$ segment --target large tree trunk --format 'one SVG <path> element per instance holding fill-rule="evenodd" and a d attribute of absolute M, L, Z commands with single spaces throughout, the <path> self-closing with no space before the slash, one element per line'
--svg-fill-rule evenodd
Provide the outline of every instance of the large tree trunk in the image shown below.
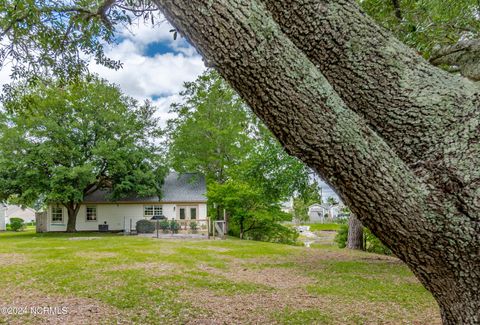
<path fill-rule="evenodd" d="M 76 232 L 76 221 L 80 205 L 80 204 L 69 203 L 65 205 L 66 209 L 67 207 L 68 217 L 66 232 L 71 233 Z"/>
<path fill-rule="evenodd" d="M 347 248 L 351 249 L 362 250 L 364 249 L 363 242 L 363 226 L 360 220 L 352 213 L 349 218 L 349 223 L 347 243 Z"/>
<path fill-rule="evenodd" d="M 409 266 L 439 303 L 444 322 L 451 324 L 474 324 L 480 322 L 480 153 L 479 137 L 480 129 L 480 90 L 469 81 L 446 73 L 430 65 L 361 13 L 353 1 L 288 0 L 155 0 L 172 24 L 193 43 L 209 65 L 215 67 L 241 95 L 278 138 L 289 153 L 298 157 L 315 170 L 335 188 L 343 200 L 366 226 Z"/>

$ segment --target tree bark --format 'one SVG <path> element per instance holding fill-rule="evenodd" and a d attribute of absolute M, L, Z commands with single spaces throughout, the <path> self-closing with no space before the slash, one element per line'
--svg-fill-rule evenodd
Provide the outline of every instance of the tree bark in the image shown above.
<path fill-rule="evenodd" d="M 239 237 L 239 238 L 243 240 L 244 238 L 244 222 L 243 217 L 241 217 L 239 223 L 240 230 Z"/>
<path fill-rule="evenodd" d="M 364 249 L 363 240 L 363 226 L 360 220 L 352 213 L 349 218 L 349 225 L 347 243 L 347 248 L 349 249 L 362 250 Z"/>
<path fill-rule="evenodd" d="M 67 209 L 68 216 L 66 232 L 71 233 L 76 232 L 76 221 L 80 205 L 81 204 L 79 204 L 69 203 L 64 205 Z"/>
<path fill-rule="evenodd" d="M 474 324 L 480 322 L 480 158 L 479 132 L 480 128 L 479 90 L 473 83 L 435 68 L 374 23 L 359 10 L 353 1 L 301 0 L 284 1 L 264 0 L 155 0 L 171 23 L 193 43 L 209 65 L 215 67 L 231 84 L 277 137 L 289 153 L 298 157 L 315 170 L 335 188 L 343 200 L 366 226 L 409 266 L 439 303 L 445 324 Z"/>

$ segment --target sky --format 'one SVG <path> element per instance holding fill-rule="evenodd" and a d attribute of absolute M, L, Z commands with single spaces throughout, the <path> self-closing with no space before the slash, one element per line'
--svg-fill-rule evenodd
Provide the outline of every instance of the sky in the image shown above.
<path fill-rule="evenodd" d="M 98 65 L 92 60 L 90 66 L 91 71 L 120 86 L 124 93 L 139 100 L 151 99 L 158 109 L 158 115 L 161 119 L 161 124 L 164 125 L 167 119 L 171 117 L 168 112 L 171 104 L 180 101 L 179 93 L 182 89 L 183 84 L 188 81 L 193 81 L 206 69 L 200 55 L 181 36 L 174 40 L 173 35 L 170 31 L 173 27 L 165 21 L 152 28 L 152 24 L 135 23 L 127 29 L 119 30 L 118 44 L 106 48 L 107 57 L 123 62 L 123 68 L 119 70 L 114 70 Z"/>

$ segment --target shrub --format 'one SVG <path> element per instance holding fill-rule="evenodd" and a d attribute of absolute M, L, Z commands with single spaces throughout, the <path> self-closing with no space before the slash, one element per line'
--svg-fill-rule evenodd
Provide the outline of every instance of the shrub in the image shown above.
<path fill-rule="evenodd" d="M 376 236 L 372 234 L 370 230 L 366 228 L 364 228 L 364 236 L 366 244 L 366 251 L 372 252 L 374 253 L 388 255 L 392 255 L 392 251 L 379 240 Z"/>
<path fill-rule="evenodd" d="M 189 225 L 191 230 L 193 233 L 197 232 L 198 228 L 198 225 L 195 221 L 191 221 Z"/>
<path fill-rule="evenodd" d="M 278 223 L 272 222 L 265 222 L 258 228 L 246 233 L 246 239 L 250 239 L 260 241 L 279 243 L 293 245 L 295 245 L 300 234 L 294 229 L 290 228 Z"/>
<path fill-rule="evenodd" d="M 137 233 L 154 233 L 155 229 L 155 225 L 153 223 L 148 220 L 139 220 L 138 222 L 137 220 L 136 227 Z"/>
<path fill-rule="evenodd" d="M 20 231 L 24 230 L 25 227 L 24 220 L 20 218 L 10 218 L 10 229 L 13 231 Z"/>
<path fill-rule="evenodd" d="M 159 227 L 163 232 L 167 232 L 169 230 L 170 226 L 170 225 L 168 220 L 161 220 L 159 223 Z"/>
<path fill-rule="evenodd" d="M 171 220 L 170 223 L 170 229 L 172 232 L 173 233 L 178 233 L 178 232 L 180 228 L 180 224 L 176 221 L 175 220 Z"/>
<path fill-rule="evenodd" d="M 334 240 L 337 244 L 339 248 L 345 248 L 347 243 L 348 237 L 348 225 L 346 224 L 342 224 L 338 230 Z"/>

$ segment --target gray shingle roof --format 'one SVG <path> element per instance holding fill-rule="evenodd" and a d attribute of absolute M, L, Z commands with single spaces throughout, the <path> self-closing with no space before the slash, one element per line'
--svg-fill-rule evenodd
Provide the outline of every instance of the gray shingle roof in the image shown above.
<path fill-rule="evenodd" d="M 159 196 L 145 197 L 132 196 L 113 201 L 107 199 L 108 190 L 99 190 L 85 197 L 84 203 L 103 203 L 114 202 L 118 203 L 127 202 L 194 202 L 207 202 L 205 177 L 196 173 L 187 173 L 181 174 L 174 172 L 170 172 L 166 177 L 162 190 L 163 197 L 160 201 L 158 197 Z"/>

